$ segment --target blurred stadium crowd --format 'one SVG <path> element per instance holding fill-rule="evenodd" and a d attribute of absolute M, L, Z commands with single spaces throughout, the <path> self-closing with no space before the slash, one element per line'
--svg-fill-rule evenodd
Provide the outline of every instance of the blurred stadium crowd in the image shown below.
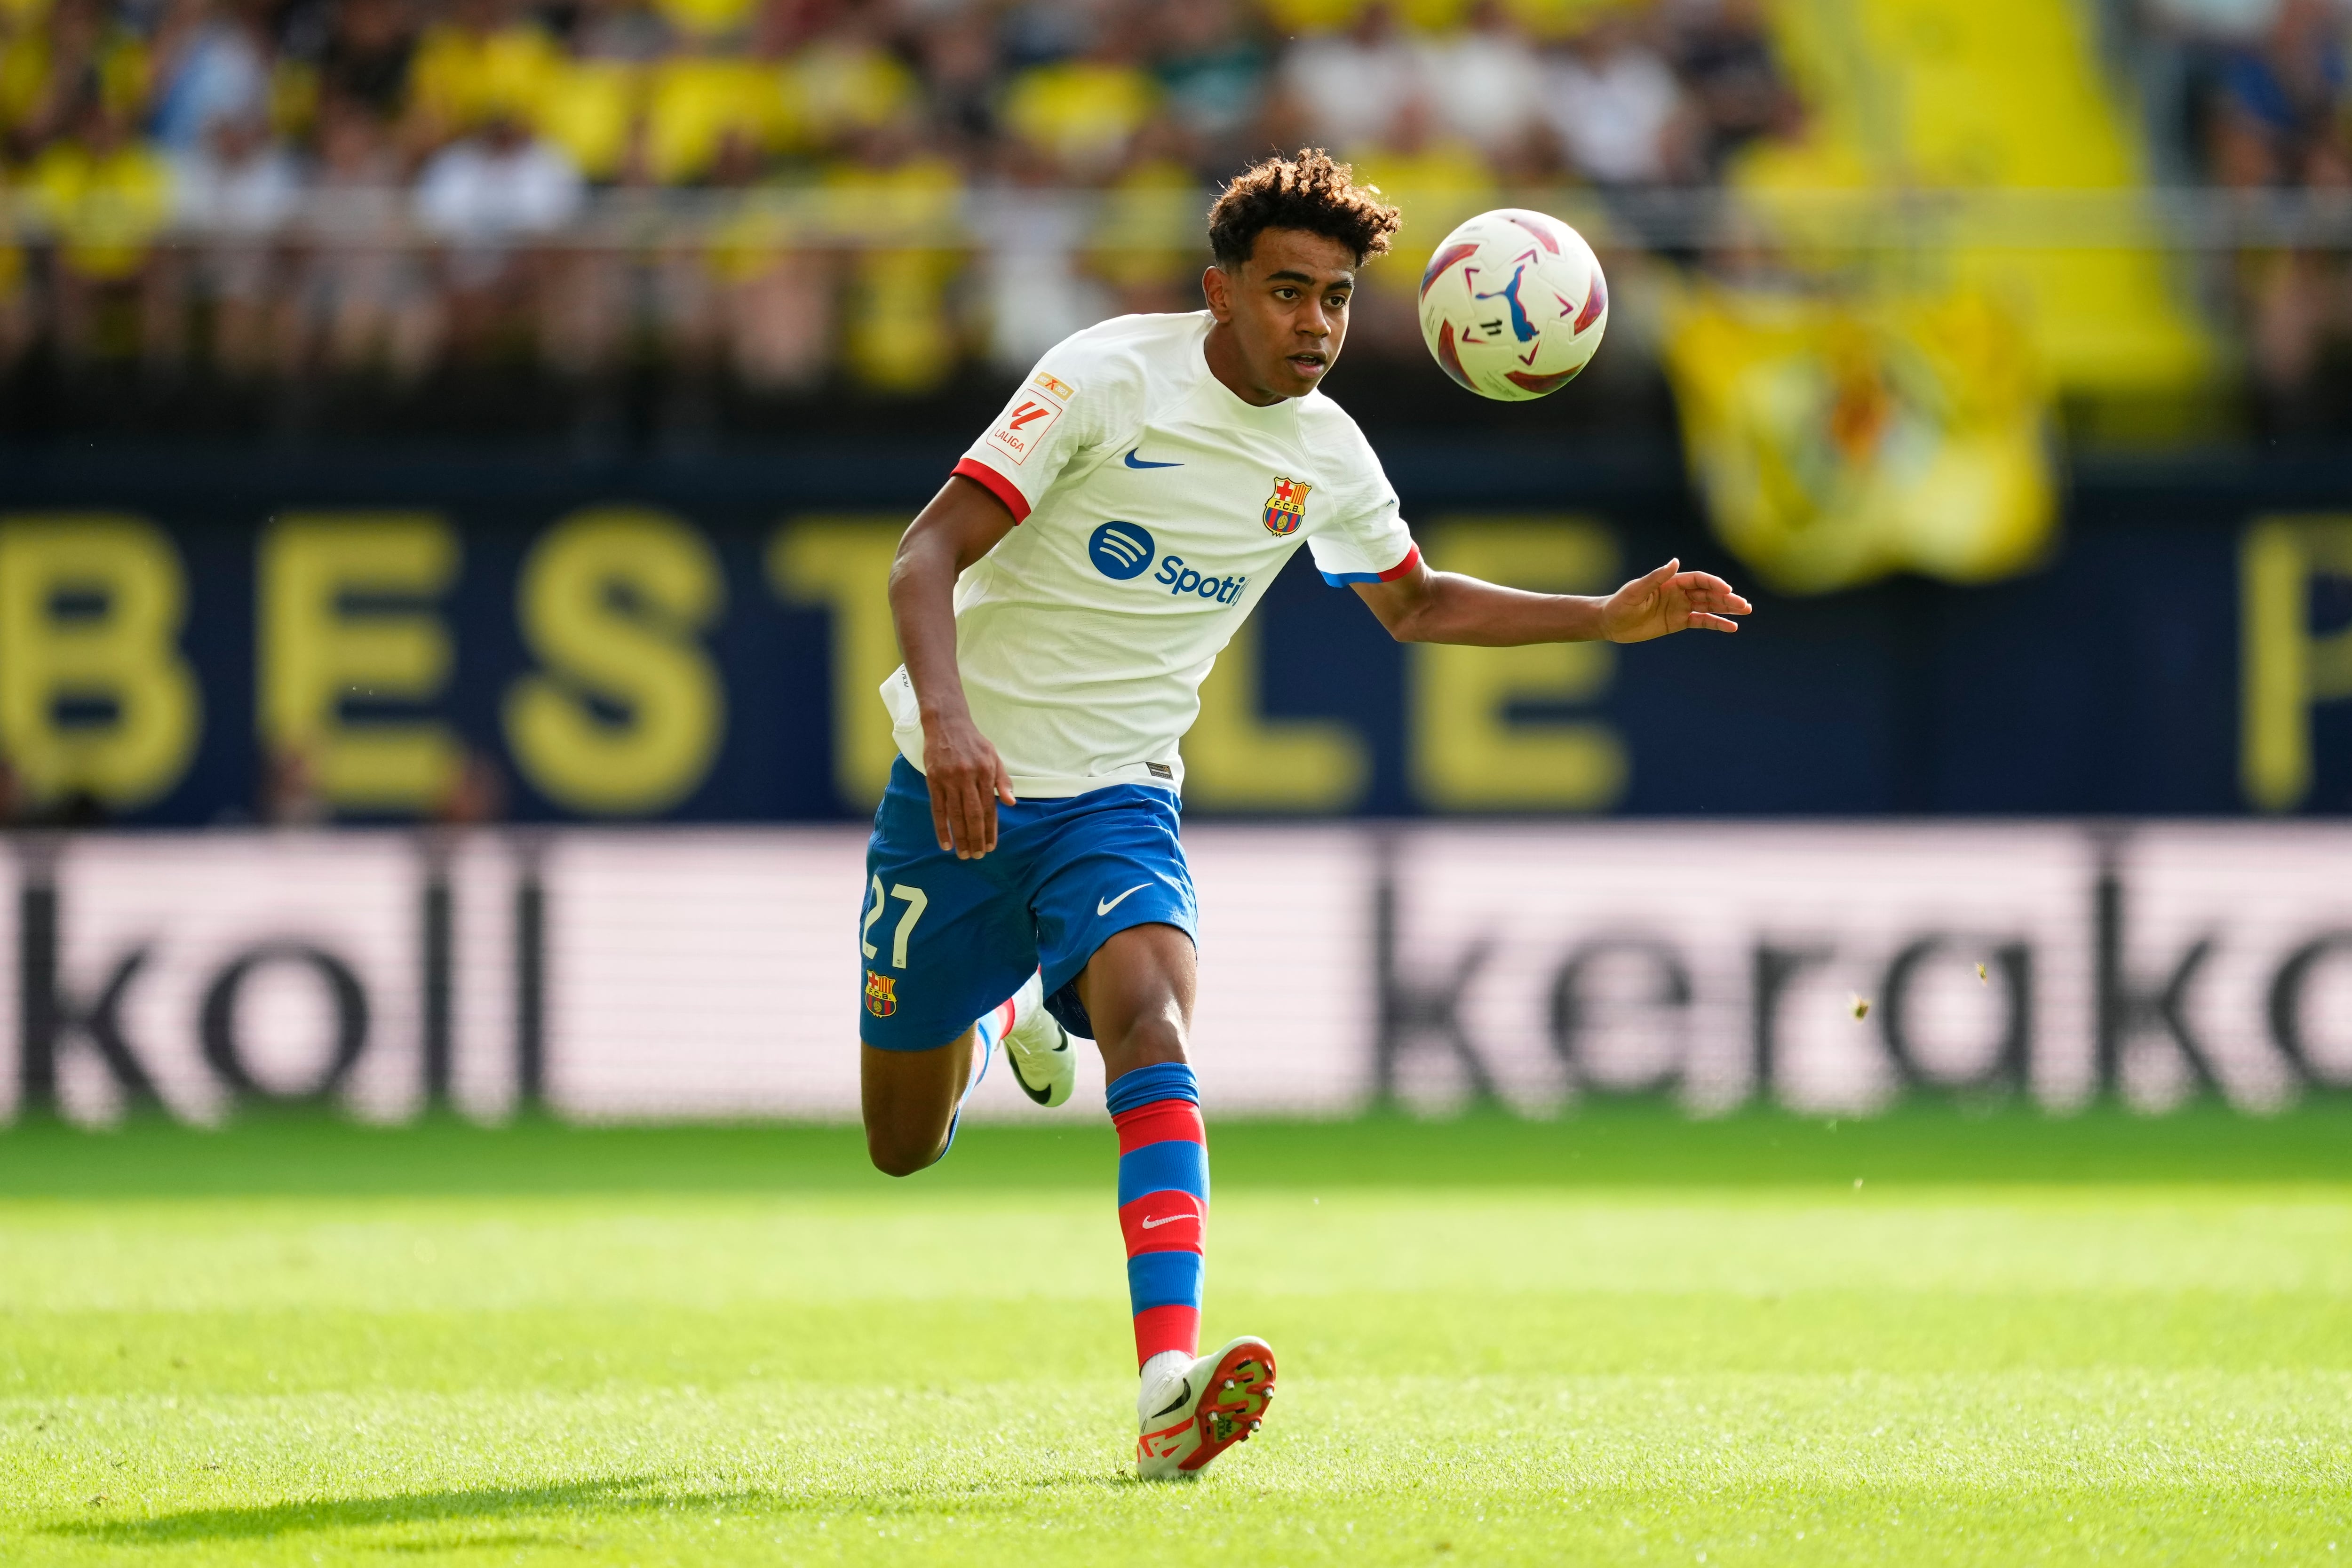
<path fill-rule="evenodd" d="M 977 353 L 1009 368 L 1076 327 L 1116 310 L 1192 307 L 1200 215 L 1213 184 L 1266 149 L 1318 142 L 1344 152 L 1407 206 L 1423 243 L 1510 185 L 1685 184 L 1706 180 L 1745 140 L 1794 124 L 1798 111 L 1750 0 L 1599 10 L 1572 3 L 1253 7 L 1239 0 L 9 0 L 0 9 L 0 102 L 16 244 L 0 253 L 0 356 L 13 362 L 43 341 L 65 364 L 134 357 L 155 368 L 200 358 L 233 376 L 325 369 L 415 379 L 441 363 L 524 353 L 581 375 L 649 349 L 677 362 L 713 362 L 754 390 L 811 386 L 839 368 L 865 388 L 919 394 Z"/>
<path fill-rule="evenodd" d="M 697 384 L 792 395 L 829 384 L 920 396 L 977 361 L 1010 371 L 1076 327 L 1118 310 L 1191 308 L 1206 192 L 1263 151 L 1320 142 L 1347 156 L 1407 209 L 1409 254 L 1507 192 L 1707 191 L 1756 140 L 1801 138 L 1808 116 L 1758 0 L 0 0 L 0 374 L 35 357 L 67 374 L 108 364 L 233 384 L 361 379 L 413 389 L 452 367 L 523 363 L 587 384 L 651 361 Z M 2126 26 L 2164 181 L 2236 186 L 2347 184 L 2343 10 L 2334 0 L 2153 0 Z M 2352 336 L 2352 290 L 2338 257 L 2264 253 L 2242 268 L 2252 360 L 2266 382 L 2298 384 L 2326 341 Z M 1358 340 L 1372 352 L 1414 352 L 1406 268 L 1391 266 L 1364 300 Z"/>
<path fill-rule="evenodd" d="M 2154 161 L 2161 175 L 2245 195 L 2287 189 L 2312 192 L 2325 200 L 2352 190 L 2352 100 L 2346 79 L 2347 9 L 2336 0 L 2150 0 L 2137 37 L 2143 97 L 2151 118 Z M 2339 234 L 2331 247 L 2250 247 L 2235 257 L 2225 286 L 2243 331 L 2249 369 L 2273 428 L 2307 428 L 2329 424 L 2326 409 L 2311 405 L 2344 397 L 2339 361 L 2352 356 L 2352 280 Z"/>

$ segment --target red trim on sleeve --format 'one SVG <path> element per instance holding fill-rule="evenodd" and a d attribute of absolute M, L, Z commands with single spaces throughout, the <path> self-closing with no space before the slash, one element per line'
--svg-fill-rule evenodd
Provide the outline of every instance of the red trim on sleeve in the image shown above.
<path fill-rule="evenodd" d="M 1397 580 L 1410 572 L 1421 562 L 1421 553 L 1416 543 L 1410 547 L 1407 555 L 1393 567 L 1378 574 L 1377 580 L 1383 583 Z"/>
<path fill-rule="evenodd" d="M 956 465 L 952 472 L 980 484 L 999 499 L 1011 512 L 1016 525 L 1024 521 L 1031 510 L 1030 504 L 1016 486 L 978 459 L 967 456 Z"/>

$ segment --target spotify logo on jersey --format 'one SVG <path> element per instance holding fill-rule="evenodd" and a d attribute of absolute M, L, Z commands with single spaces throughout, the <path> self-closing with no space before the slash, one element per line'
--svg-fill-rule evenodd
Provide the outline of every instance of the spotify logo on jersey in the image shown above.
<path fill-rule="evenodd" d="M 1088 553 L 1093 563 L 1105 576 L 1122 581 L 1137 578 L 1150 566 L 1157 550 L 1152 535 L 1138 523 L 1113 520 L 1099 526 L 1089 540 Z"/>

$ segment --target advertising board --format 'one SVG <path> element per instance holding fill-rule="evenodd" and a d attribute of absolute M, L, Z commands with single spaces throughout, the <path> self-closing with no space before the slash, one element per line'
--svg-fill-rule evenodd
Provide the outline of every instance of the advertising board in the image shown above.
<path fill-rule="evenodd" d="M 1823 1114 L 1864 1114 L 1906 1093 L 2032 1099 L 2057 1110 L 2111 1095 L 2153 1110 L 2206 1092 L 2254 1110 L 2352 1081 L 2352 838 L 2327 825 L 1979 823 L 1453 825 L 1335 823 L 1299 827 L 1202 824 L 1186 834 L 1202 900 L 1202 982 L 1193 1051 L 1213 1110 L 1339 1116 L 1383 1100 L 1433 1111 L 1488 1097 L 1539 1115 L 1590 1096 L 1665 1093 L 1703 1112 L 1764 1098 Z M 0 995 L 17 1053 L 0 1105 L 100 1122 L 143 1105 L 196 1122 L 249 1105 L 308 1101 L 394 1121 L 436 1104 L 489 1121 L 532 1103 L 575 1120 L 848 1119 L 856 1113 L 862 834 L 845 827 L 18 836 Z M 999 1082 L 983 1086 L 976 1116 L 1043 1115 Z M 1087 1058 L 1075 1115 L 1099 1116 L 1100 1064 Z M 898 985 L 920 986 L 925 953 L 917 935 Z"/>
<path fill-rule="evenodd" d="M 262 822 L 844 823 L 869 814 L 894 752 L 877 689 L 898 658 L 884 587 L 898 534 L 953 458 L 843 451 L 616 474 L 499 459 L 298 465 L 53 461 L 12 478 L 0 522 L 0 751 L 13 818 L 181 828 Z M 1740 636 L 1500 649 L 1396 644 L 1356 599 L 1294 558 L 1215 663 L 1185 746 L 1188 809 L 1203 817 L 1954 814 L 1959 816 L 2343 814 L 2352 801 L 2352 537 L 2340 475 L 2295 486 L 2077 483 L 2063 536 L 2041 571 L 1973 588 L 1906 578 L 1813 597 L 1764 594 Z M 1384 448 L 1418 542 L 1435 566 L 1541 590 L 1598 593 L 1672 555 L 1752 584 L 1714 544 L 1672 464 L 1614 468 L 1592 449 L 1492 454 L 1458 443 Z M 1164 591 L 1150 574 L 1096 584 L 1102 595 Z"/>

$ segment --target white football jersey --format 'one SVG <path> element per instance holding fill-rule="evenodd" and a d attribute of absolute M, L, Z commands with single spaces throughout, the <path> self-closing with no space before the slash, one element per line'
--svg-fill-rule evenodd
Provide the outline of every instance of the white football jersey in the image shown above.
<path fill-rule="evenodd" d="M 982 484 L 1007 504 L 1019 525 L 960 578 L 954 598 L 959 668 L 974 721 L 1004 759 L 1016 795 L 1057 798 L 1126 782 L 1181 790 L 1180 741 L 1198 715 L 1198 691 L 1214 659 L 1302 541 L 1328 583 L 1391 580 L 1419 558 L 1381 466 L 1352 419 L 1318 391 L 1263 408 L 1244 402 L 1209 373 L 1202 346 L 1213 319 L 1204 312 L 1119 317 L 1077 333 L 1055 347 L 954 471 Z M 901 752 L 920 769 L 924 744 L 915 691 L 902 665 L 882 687 Z"/>

